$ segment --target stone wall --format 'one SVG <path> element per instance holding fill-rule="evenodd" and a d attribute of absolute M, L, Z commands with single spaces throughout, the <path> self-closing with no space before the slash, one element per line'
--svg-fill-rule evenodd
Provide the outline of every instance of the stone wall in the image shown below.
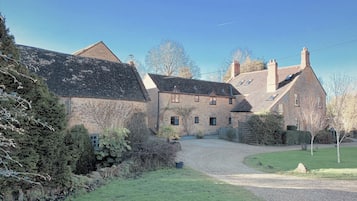
<path fill-rule="evenodd" d="M 87 128 L 90 134 L 96 133 L 100 134 L 103 130 L 102 127 L 119 127 L 124 126 L 123 123 L 125 120 L 129 119 L 131 114 L 138 112 L 142 112 L 146 113 L 146 102 L 139 102 L 119 100 L 100 99 L 90 98 L 66 98 L 62 97 L 61 100 L 64 103 L 68 117 L 68 126 L 69 128 L 75 125 L 82 124 Z"/>

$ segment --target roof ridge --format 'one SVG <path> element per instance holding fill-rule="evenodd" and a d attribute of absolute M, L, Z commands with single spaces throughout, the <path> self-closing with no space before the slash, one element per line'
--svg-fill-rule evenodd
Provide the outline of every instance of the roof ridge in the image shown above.
<path fill-rule="evenodd" d="M 95 43 L 85 47 L 74 52 L 71 54 L 79 56 L 79 54 L 83 53 L 94 47 L 99 44 L 102 43 L 104 44 L 103 41 L 99 41 Z"/>

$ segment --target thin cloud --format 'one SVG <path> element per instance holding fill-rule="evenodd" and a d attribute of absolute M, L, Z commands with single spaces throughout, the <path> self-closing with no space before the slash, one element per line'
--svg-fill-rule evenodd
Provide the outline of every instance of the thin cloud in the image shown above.
<path fill-rule="evenodd" d="M 217 27 L 226 26 L 234 23 L 234 21 L 228 21 L 226 22 L 220 23 L 216 25 Z"/>

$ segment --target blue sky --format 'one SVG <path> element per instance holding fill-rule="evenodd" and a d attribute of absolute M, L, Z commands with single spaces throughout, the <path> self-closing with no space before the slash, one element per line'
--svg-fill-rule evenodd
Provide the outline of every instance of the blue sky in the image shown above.
<path fill-rule="evenodd" d="M 331 74 L 339 72 L 347 73 L 357 78 L 357 1 L 349 0 L 301 0 L 297 1 L 269 0 L 164 0 L 107 0 L 103 1 L 95 0 L 35 0 L 31 1 L 15 0 L 0 0 L 0 11 L 6 18 L 7 26 L 15 37 L 17 43 L 67 53 L 71 53 L 99 41 L 104 41 L 119 58 L 125 61 L 131 53 L 139 60 L 144 63 L 147 52 L 164 40 L 173 40 L 181 43 L 193 61 L 201 68 L 202 78 L 208 78 L 210 72 L 215 72 L 223 66 L 230 57 L 232 51 L 238 48 L 246 48 L 252 51 L 252 56 L 266 60 L 277 59 L 280 67 L 298 64 L 300 60 L 300 52 L 303 47 L 307 47 L 310 51 L 311 63 L 318 77 L 327 80 Z"/>

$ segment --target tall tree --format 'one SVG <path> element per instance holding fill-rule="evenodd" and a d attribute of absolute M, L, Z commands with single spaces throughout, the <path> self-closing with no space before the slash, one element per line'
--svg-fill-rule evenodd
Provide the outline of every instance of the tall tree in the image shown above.
<path fill-rule="evenodd" d="M 185 51 L 183 46 L 180 43 L 168 40 L 166 40 L 150 50 L 149 51 L 146 57 L 146 65 L 150 68 L 152 72 L 166 75 L 170 76 L 174 76 L 187 75 L 187 73 L 179 74 L 181 68 L 186 68 L 185 73 L 188 69 L 193 78 L 200 78 L 200 70 L 196 64 L 192 61 Z"/>
<path fill-rule="evenodd" d="M 247 49 L 243 49 L 239 48 L 232 52 L 232 53 L 229 59 L 227 59 L 227 60 L 222 68 L 222 70 L 226 72 L 223 78 L 224 82 L 228 81 L 231 77 L 231 65 L 232 61 L 237 61 L 241 64 L 240 67 L 240 71 L 241 73 L 248 72 L 256 71 L 265 69 L 265 64 L 263 60 L 257 59 L 252 59 L 251 56 L 251 51 Z"/>
<path fill-rule="evenodd" d="M 46 182 L 46 186 L 56 186 L 67 185 L 70 181 L 69 170 L 67 166 L 67 157 L 66 148 L 63 144 L 64 131 L 66 124 L 64 111 L 64 107 L 59 104 L 57 97 L 50 93 L 44 82 L 38 77 L 30 73 L 28 69 L 20 61 L 19 54 L 14 41 L 14 37 L 10 35 L 8 30 L 5 26 L 5 20 L 1 16 L 0 21 L 0 81 L 1 85 L 0 98 L 0 106 L 1 110 L 0 121 L 0 149 L 5 155 L 5 161 L 1 157 L 0 164 L 0 178 L 2 185 L 0 185 L 0 191 L 3 192 L 16 189 L 16 184 L 20 188 L 27 188 L 33 184 L 39 182 L 38 176 L 47 175 L 52 178 Z"/>
<path fill-rule="evenodd" d="M 326 116 L 324 107 L 324 103 L 321 102 L 324 101 L 320 99 L 313 96 L 308 96 L 310 97 L 301 97 L 300 101 L 304 103 L 304 105 L 300 107 L 299 106 L 300 112 L 299 112 L 302 122 L 303 129 L 310 132 L 311 140 L 310 145 L 311 147 L 310 152 L 311 156 L 313 156 L 313 152 L 314 140 L 319 131 L 320 131 L 326 127 Z"/>
<path fill-rule="evenodd" d="M 336 133 L 337 160 L 338 163 L 340 163 L 340 146 L 341 142 L 345 139 L 352 130 L 357 128 L 357 96 L 356 92 L 354 88 L 355 84 L 350 76 L 343 74 L 335 74 L 331 76 L 331 77 L 328 89 L 330 94 L 329 101 L 327 108 L 327 113 L 330 125 L 331 125 Z"/>

